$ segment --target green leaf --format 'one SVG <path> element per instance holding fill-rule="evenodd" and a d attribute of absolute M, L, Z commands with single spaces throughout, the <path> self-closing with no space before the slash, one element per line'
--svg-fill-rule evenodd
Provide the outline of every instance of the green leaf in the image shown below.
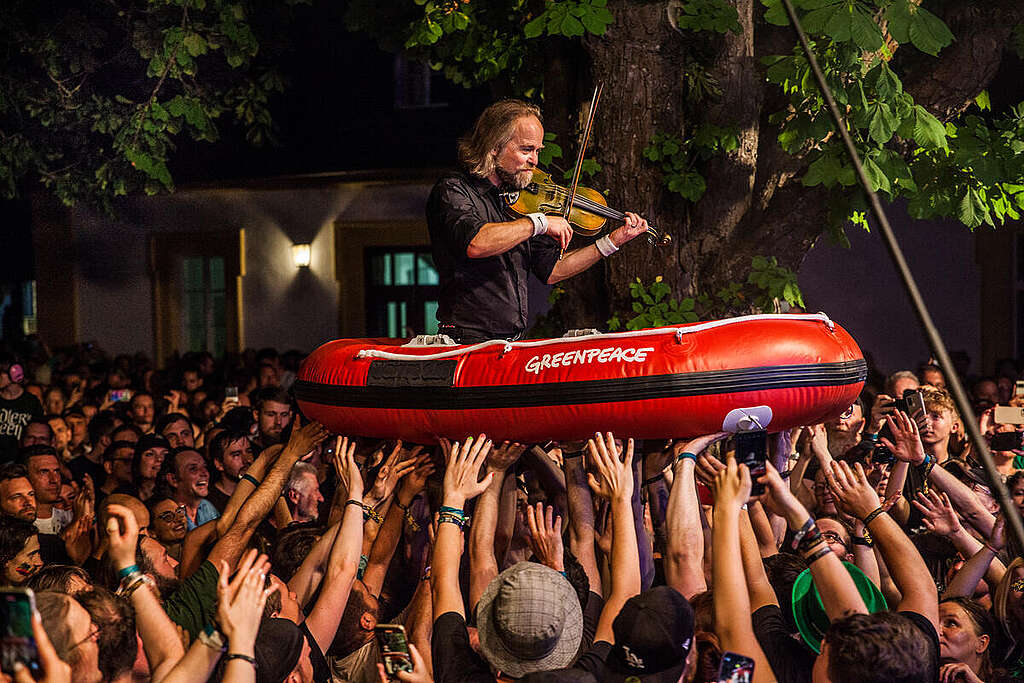
<path fill-rule="evenodd" d="M 910 35 L 909 31 L 913 20 L 908 0 L 896 0 L 886 9 L 886 17 L 888 29 L 890 34 L 897 42 L 902 44 L 910 41 Z"/>
<path fill-rule="evenodd" d="M 876 191 L 883 191 L 890 195 L 892 191 L 891 182 L 885 173 L 872 158 L 866 156 L 863 160 L 864 171 L 872 185 L 872 189 Z"/>
<path fill-rule="evenodd" d="M 546 14 L 541 14 L 541 15 L 527 23 L 524 27 L 524 34 L 527 39 L 531 39 L 539 37 L 543 32 L 547 22 L 547 18 Z"/>
<path fill-rule="evenodd" d="M 877 97 L 882 100 L 890 100 L 903 91 L 902 83 L 895 73 L 891 70 L 886 62 L 882 62 L 876 68 L 877 72 L 874 79 L 874 86 Z"/>
<path fill-rule="evenodd" d="M 880 28 L 871 15 L 864 11 L 858 5 L 854 5 L 850 19 L 850 31 L 852 40 L 859 48 L 869 51 L 876 51 L 883 45 L 884 39 Z"/>
<path fill-rule="evenodd" d="M 985 209 L 975 188 L 968 188 L 960 200 L 957 207 L 957 216 L 962 223 L 972 229 L 981 225 L 984 220 Z"/>
<path fill-rule="evenodd" d="M 789 19 L 781 0 L 761 0 L 762 4 L 766 7 L 764 17 L 767 23 L 778 26 L 789 26 Z"/>
<path fill-rule="evenodd" d="M 911 42 L 921 51 L 931 55 L 936 56 L 941 49 L 949 45 L 954 37 L 944 22 L 932 13 L 920 7 L 917 7 L 909 30 Z"/>
<path fill-rule="evenodd" d="M 991 105 L 990 98 L 989 94 L 987 90 L 982 90 L 975 99 L 975 104 L 983 111 L 991 111 Z"/>
<path fill-rule="evenodd" d="M 914 119 L 913 138 L 918 145 L 930 149 L 942 148 L 948 150 L 948 144 L 946 136 L 946 130 L 942 123 L 921 105 L 914 105 Z"/>
<path fill-rule="evenodd" d="M 870 108 L 871 112 L 869 120 L 869 133 L 872 139 L 880 144 L 886 144 L 892 137 L 900 123 L 899 118 L 894 115 L 890 106 L 883 102 L 878 102 Z"/>
<path fill-rule="evenodd" d="M 184 46 L 190 55 L 194 57 L 206 54 L 208 50 L 208 45 L 206 39 L 198 33 L 192 32 L 185 36 L 183 42 Z"/>

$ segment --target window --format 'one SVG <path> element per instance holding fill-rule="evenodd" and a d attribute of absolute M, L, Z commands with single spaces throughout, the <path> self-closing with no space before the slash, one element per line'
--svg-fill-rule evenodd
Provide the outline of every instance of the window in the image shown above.
<path fill-rule="evenodd" d="M 208 351 L 216 357 L 220 357 L 225 353 L 226 339 L 226 318 L 225 314 L 226 284 L 224 259 L 216 256 L 195 256 L 183 258 L 184 305 L 183 310 L 183 320 L 185 347 L 187 351 Z"/>
<path fill-rule="evenodd" d="M 407 109 L 437 107 L 447 106 L 447 102 L 437 101 L 436 92 L 432 99 L 432 83 L 435 73 L 427 63 L 409 60 L 399 53 L 395 58 L 394 65 L 394 104 L 397 109 Z"/>
<path fill-rule="evenodd" d="M 372 337 L 406 338 L 421 334 L 437 334 L 436 318 L 439 278 L 429 251 L 423 248 L 368 248 L 366 252 L 366 288 L 367 334 Z"/>

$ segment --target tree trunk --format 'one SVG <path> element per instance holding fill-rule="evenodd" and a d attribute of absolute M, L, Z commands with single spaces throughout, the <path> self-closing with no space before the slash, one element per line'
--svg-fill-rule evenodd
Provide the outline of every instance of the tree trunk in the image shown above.
<path fill-rule="evenodd" d="M 779 89 L 766 83 L 759 61 L 765 55 L 790 53 L 795 42 L 791 28 L 766 25 L 760 0 L 733 0 L 742 29 L 741 34 L 677 31 L 669 22 L 667 3 L 609 0 L 608 7 L 617 19 L 604 36 L 587 36 L 583 44 L 592 64 L 592 77 L 606 84 L 596 117 L 590 155 L 604 166 L 593 186 L 606 190 L 611 207 L 638 212 L 674 238 L 671 246 L 651 247 L 639 238 L 585 273 L 564 283 L 566 295 L 554 309 L 566 327 L 603 327 L 611 312 L 630 310 L 629 284 L 638 277 L 647 284 L 660 275 L 677 297 L 714 292 L 727 283 L 746 280 L 754 255 L 775 256 L 781 264 L 795 271 L 828 222 L 828 190 L 804 187 L 799 181 L 807 160 L 785 153 L 777 143 L 778 126 L 768 123 L 768 117 L 789 104 Z M 993 79 L 1012 27 L 1024 17 L 1024 5 L 1013 0 L 979 3 L 962 0 L 945 4 L 942 15 L 958 39 L 936 59 L 909 48 L 897 52 L 906 88 L 927 108 L 945 121 L 961 111 Z M 686 138 L 701 122 L 733 127 L 739 134 L 739 148 L 715 157 L 698 169 L 705 177 L 708 191 L 694 206 L 665 188 L 658 166 L 643 158 L 643 150 L 658 131 Z M 723 93 L 696 105 L 688 97 L 683 76 L 688 59 L 697 53 Z"/>

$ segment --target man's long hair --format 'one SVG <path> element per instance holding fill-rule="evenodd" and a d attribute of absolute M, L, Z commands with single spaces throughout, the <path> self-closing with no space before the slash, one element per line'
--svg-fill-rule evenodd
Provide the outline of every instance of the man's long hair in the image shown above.
<path fill-rule="evenodd" d="M 543 123 L 540 110 L 537 106 L 518 99 L 503 99 L 489 106 L 478 118 L 471 132 L 461 138 L 458 143 L 458 152 L 460 161 L 471 174 L 485 179 L 494 172 L 496 165 L 496 150 L 500 150 L 512 139 L 517 121 L 524 116 L 533 116 Z"/>

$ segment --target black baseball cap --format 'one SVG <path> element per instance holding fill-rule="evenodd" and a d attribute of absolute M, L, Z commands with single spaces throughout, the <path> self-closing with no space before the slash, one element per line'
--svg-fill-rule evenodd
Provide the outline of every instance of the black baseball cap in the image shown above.
<path fill-rule="evenodd" d="M 673 588 L 666 586 L 658 586 L 633 597 L 626 602 L 613 622 L 615 642 L 606 660 L 607 670 L 605 681 L 623 681 L 631 677 L 650 683 L 676 683 L 683 670 L 693 642 L 694 616 L 693 610 L 686 598 Z"/>

